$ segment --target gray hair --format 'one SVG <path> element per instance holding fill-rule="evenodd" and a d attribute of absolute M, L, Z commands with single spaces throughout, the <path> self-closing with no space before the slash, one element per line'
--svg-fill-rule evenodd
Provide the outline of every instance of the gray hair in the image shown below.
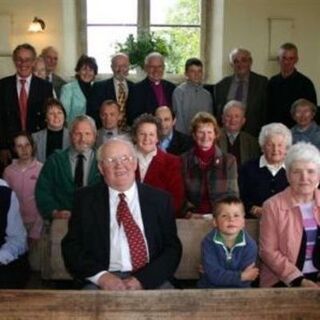
<path fill-rule="evenodd" d="M 76 125 L 81 122 L 88 122 L 91 127 L 94 134 L 97 134 L 97 130 L 95 122 L 90 116 L 86 115 L 80 115 L 76 117 L 75 117 L 73 121 L 71 123 L 69 127 L 69 130 L 70 134 L 72 133 Z"/>
<path fill-rule="evenodd" d="M 313 113 L 316 114 L 317 112 L 317 108 L 315 104 L 310 101 L 306 99 L 299 99 L 295 101 L 294 101 L 292 105 L 291 106 L 290 112 L 292 117 L 294 117 L 295 113 L 297 108 L 301 106 L 308 106 Z"/>
<path fill-rule="evenodd" d="M 103 161 L 102 156 L 103 150 L 108 146 L 111 144 L 118 143 L 120 142 L 128 146 L 130 152 L 136 161 L 137 157 L 136 150 L 133 144 L 127 137 L 123 136 L 116 136 L 118 137 L 113 137 L 109 139 L 99 147 L 97 151 L 96 156 L 98 162 L 102 162 Z"/>
<path fill-rule="evenodd" d="M 144 63 L 145 66 L 148 65 L 150 60 L 154 58 L 157 58 L 161 60 L 164 67 L 165 63 L 165 60 L 163 55 L 158 52 L 153 52 L 149 53 L 145 58 Z"/>
<path fill-rule="evenodd" d="M 252 62 L 252 58 L 251 53 L 249 50 L 242 48 L 234 48 L 229 54 L 229 60 L 230 64 L 233 64 L 235 56 L 239 53 L 241 53 L 248 57 Z"/>
<path fill-rule="evenodd" d="M 259 136 L 258 141 L 261 148 L 264 146 L 267 140 L 270 136 L 277 135 L 282 135 L 286 141 L 286 145 L 287 149 L 292 145 L 292 136 L 291 132 L 284 124 L 280 123 L 271 123 L 262 127 Z"/>
<path fill-rule="evenodd" d="M 310 162 L 314 163 L 318 168 L 319 173 L 320 171 L 320 152 L 317 147 L 310 143 L 304 142 L 299 142 L 295 144 L 289 149 L 289 150 L 285 159 L 285 164 L 287 171 L 288 172 L 291 168 L 292 164 L 297 161 Z"/>
<path fill-rule="evenodd" d="M 230 109 L 234 107 L 236 107 L 240 109 L 240 111 L 241 109 L 244 115 L 245 113 L 245 107 L 243 103 L 239 101 L 235 100 L 231 100 L 227 103 L 226 103 L 223 109 L 223 114 L 224 114 Z"/>
<path fill-rule="evenodd" d="M 127 59 L 128 59 L 128 63 L 129 61 L 129 57 L 126 53 L 120 52 L 119 52 L 115 54 L 111 57 L 111 65 L 114 65 L 115 61 L 118 57 L 123 57 Z"/>

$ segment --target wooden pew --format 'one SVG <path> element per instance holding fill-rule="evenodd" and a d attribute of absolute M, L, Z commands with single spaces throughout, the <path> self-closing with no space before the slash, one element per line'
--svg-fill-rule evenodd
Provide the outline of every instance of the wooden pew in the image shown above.
<path fill-rule="evenodd" d="M 294 320 L 320 320 L 320 289 L 280 288 L 277 289 L 201 290 L 161 290 L 122 292 L 80 291 L 60 291 L 24 290 L 18 291 L 4 290 L 0 291 L 0 309 L 1 319 L 12 320 L 22 319 L 27 320 L 77 320 L 151 320 L 155 319 L 168 320 L 231 320 Z"/>
<path fill-rule="evenodd" d="M 183 280 L 192 279 L 198 279 L 198 269 L 200 262 L 200 245 L 203 238 L 209 231 L 212 227 L 212 220 L 204 219 L 192 219 L 188 220 L 182 219 L 177 219 L 177 226 L 178 234 L 183 246 L 183 253 L 181 261 L 175 275 L 177 279 Z M 42 258 L 42 270 L 41 274 L 43 279 L 50 280 L 69 280 L 71 277 L 65 268 L 61 253 L 61 241 L 67 231 L 67 220 L 56 219 L 52 223 L 51 227 L 48 226 L 44 241 L 45 243 Z M 259 228 L 258 221 L 251 219 L 246 221 L 246 227 L 251 236 L 258 241 Z"/>

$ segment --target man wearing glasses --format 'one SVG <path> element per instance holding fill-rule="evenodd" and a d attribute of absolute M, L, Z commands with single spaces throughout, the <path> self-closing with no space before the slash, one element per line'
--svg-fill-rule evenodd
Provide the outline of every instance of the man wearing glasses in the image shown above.
<path fill-rule="evenodd" d="M 174 216 L 174 209 L 169 195 L 159 190 L 146 185 L 135 183 L 135 173 L 137 166 L 137 159 L 133 145 L 128 141 L 113 137 L 99 148 L 97 156 L 99 170 L 105 181 L 93 186 L 81 189 L 76 194 L 68 232 L 62 243 L 62 249 L 66 267 L 75 278 L 85 281 L 85 289 L 120 290 L 135 290 L 161 288 L 172 288 L 170 281 L 179 263 L 181 255 L 181 244 L 178 238 Z"/>

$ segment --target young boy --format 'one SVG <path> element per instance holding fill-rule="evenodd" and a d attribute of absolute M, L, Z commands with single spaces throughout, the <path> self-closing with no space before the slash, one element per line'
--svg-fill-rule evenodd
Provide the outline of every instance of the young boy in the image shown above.
<path fill-rule="evenodd" d="M 213 213 L 213 220 L 214 228 L 204 239 L 202 243 L 202 258 L 203 272 L 198 283 L 198 287 L 203 288 L 225 288 L 250 287 L 251 282 L 257 278 L 259 271 L 255 264 L 257 256 L 257 246 L 255 242 L 244 229 L 245 223 L 245 215 L 243 203 L 236 197 L 230 196 L 216 202 Z"/>
<path fill-rule="evenodd" d="M 176 115 L 176 120 L 175 129 L 178 131 L 188 135 L 190 134 L 190 123 L 194 116 L 200 111 L 205 111 L 212 114 L 213 110 L 213 104 L 211 94 L 202 86 L 203 74 L 203 65 L 200 59 L 194 58 L 189 58 L 185 64 L 185 73 L 186 81 L 181 84 L 174 90 L 172 99 L 173 103 L 173 109 Z"/>

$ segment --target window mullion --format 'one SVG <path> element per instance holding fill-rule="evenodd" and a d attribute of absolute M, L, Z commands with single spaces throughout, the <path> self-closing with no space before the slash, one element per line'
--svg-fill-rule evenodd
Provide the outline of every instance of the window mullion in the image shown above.
<path fill-rule="evenodd" d="M 138 9 L 137 7 L 138 13 L 138 25 L 137 27 L 138 31 L 138 35 L 140 35 L 145 32 L 149 32 L 150 30 L 150 0 L 138 0 Z"/>

